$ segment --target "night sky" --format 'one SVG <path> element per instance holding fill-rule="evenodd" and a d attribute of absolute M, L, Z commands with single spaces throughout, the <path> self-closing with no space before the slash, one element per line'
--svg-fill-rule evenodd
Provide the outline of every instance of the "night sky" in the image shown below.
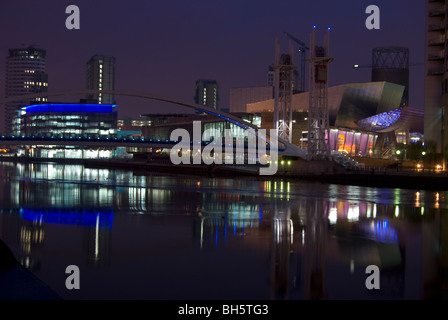
<path fill-rule="evenodd" d="M 287 0 L 132 0 L 125 1 L 97 0 L 66 1 L 60 0 L 2 0 L 0 6 L 0 57 L 5 60 L 9 49 L 33 44 L 47 51 L 47 72 L 49 76 L 49 91 L 85 89 L 86 63 L 93 54 L 111 55 L 116 57 L 116 89 L 148 93 L 175 98 L 189 102 L 193 101 L 196 80 L 202 78 L 217 80 L 220 88 L 220 107 L 228 107 L 230 87 L 266 86 L 266 75 L 268 67 L 274 60 L 274 38 L 279 37 L 282 52 L 288 52 L 288 39 L 282 32 L 287 31 L 308 44 L 309 36 L 314 24 L 318 27 L 317 44 L 321 44 L 326 28 L 331 25 L 331 54 L 334 58 L 330 68 L 330 85 L 370 81 L 370 68 L 352 69 L 353 64 L 370 65 L 372 49 L 379 46 L 404 46 L 410 48 L 410 61 L 421 65 L 410 67 L 410 106 L 423 109 L 425 32 L 425 0 L 315 0 L 311 1 Z M 157 102 L 117 96 L 119 118 L 134 117 L 144 113 L 190 112 L 182 108 Z M 73 4 L 80 8 L 81 18 L 81 30 L 69 30 L 65 28 L 66 7 Z M 366 30 L 365 21 L 368 16 L 365 12 L 366 6 L 376 4 L 381 10 L 380 30 Z M 0 64 L 0 88 L 4 93 L 5 62 Z M 60 101 L 78 101 L 79 97 L 56 98 Z"/>

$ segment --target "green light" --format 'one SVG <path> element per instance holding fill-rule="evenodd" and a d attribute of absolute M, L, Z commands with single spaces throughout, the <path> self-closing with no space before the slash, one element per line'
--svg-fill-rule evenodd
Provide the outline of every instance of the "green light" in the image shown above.
<path fill-rule="evenodd" d="M 401 152 L 402 151 L 398 150 L 396 152 L 397 155 L 401 154 Z"/>

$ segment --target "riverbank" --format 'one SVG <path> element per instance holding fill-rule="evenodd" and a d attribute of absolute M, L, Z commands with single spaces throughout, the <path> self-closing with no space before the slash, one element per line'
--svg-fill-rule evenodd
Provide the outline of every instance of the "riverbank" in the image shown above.
<path fill-rule="evenodd" d="M 148 174 L 199 175 L 205 176 L 234 178 L 247 177 L 263 180 L 270 179 L 297 179 L 345 185 L 352 185 L 387 188 L 398 188 L 423 190 L 448 190 L 448 172 L 420 172 L 382 166 L 352 169 L 342 167 L 333 162 L 324 161 L 282 160 L 278 162 L 278 169 L 276 174 L 272 176 L 260 176 L 259 167 L 252 165 L 174 165 L 169 162 L 155 161 L 151 162 L 128 159 L 113 160 L 109 159 L 52 159 L 16 157 L 0 157 L 0 161 L 7 162 L 33 163 L 46 162 L 83 165 L 88 168 L 104 168 L 124 170 L 131 170 L 138 174 L 144 175 Z"/>

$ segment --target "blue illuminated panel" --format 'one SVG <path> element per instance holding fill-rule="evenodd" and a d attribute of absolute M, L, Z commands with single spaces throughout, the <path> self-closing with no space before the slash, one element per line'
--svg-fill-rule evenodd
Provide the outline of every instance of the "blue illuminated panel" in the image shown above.
<path fill-rule="evenodd" d="M 362 129 L 370 131 L 377 131 L 385 129 L 389 127 L 398 121 L 402 113 L 403 109 L 402 107 L 397 109 L 378 114 L 361 120 L 357 121 L 357 123 Z"/>
<path fill-rule="evenodd" d="M 116 112 L 113 108 L 117 105 L 99 104 L 41 104 L 37 105 L 32 105 L 21 108 L 27 113 L 43 113 L 47 112 L 60 113 L 109 113 Z"/>
<path fill-rule="evenodd" d="M 108 209 L 98 210 L 90 210 L 71 208 L 73 209 L 59 208 L 37 209 L 27 208 L 20 208 L 20 214 L 23 219 L 35 222 L 35 221 L 44 223 L 57 224 L 79 225 L 88 226 L 96 226 L 112 228 L 113 220 L 113 211 Z"/>

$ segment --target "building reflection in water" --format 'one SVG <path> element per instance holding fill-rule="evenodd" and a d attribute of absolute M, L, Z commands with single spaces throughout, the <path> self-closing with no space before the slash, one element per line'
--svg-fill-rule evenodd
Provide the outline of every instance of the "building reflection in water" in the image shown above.
<path fill-rule="evenodd" d="M 114 213 L 112 209 L 104 209 L 66 208 L 48 207 L 43 209 L 35 208 L 21 208 L 18 210 L 0 210 L 3 220 L 3 238 L 8 242 L 15 243 L 17 238 L 20 245 L 17 256 L 18 259 L 23 265 L 31 270 L 35 271 L 40 269 L 40 264 L 41 248 L 44 244 L 45 240 L 45 228 L 49 225 L 61 225 L 78 226 L 82 227 L 82 251 L 87 262 L 93 265 L 108 263 L 110 259 L 111 241 L 111 235 Z M 19 216 L 22 220 L 17 220 L 15 216 Z"/>
<path fill-rule="evenodd" d="M 48 240 L 47 228 L 51 225 L 79 226 L 82 230 L 82 240 L 76 243 L 82 248 L 83 259 L 95 266 L 106 263 L 112 265 L 112 232 L 116 228 L 113 222 L 117 211 L 128 215 L 165 216 L 190 216 L 193 223 L 191 235 L 197 250 L 213 250 L 225 247 L 235 251 L 246 249 L 267 257 L 265 266 L 259 267 L 268 269 L 269 279 L 259 279 L 269 283 L 270 299 L 317 299 L 338 298 L 341 292 L 353 297 L 394 298 L 445 298 L 448 291 L 448 218 L 446 206 L 446 193 L 424 191 L 404 192 L 397 189 L 388 191 L 348 186 L 328 185 L 328 194 L 303 192 L 287 181 L 233 181 L 229 179 L 200 179 L 162 176 L 138 175 L 128 172 L 49 164 L 5 164 L 0 165 L 0 195 L 2 202 L 0 213 L 0 237 L 13 246 L 23 265 L 33 270 L 39 270 L 42 251 Z M 350 287 L 356 282 L 363 288 L 366 277 L 365 268 L 372 264 L 379 266 L 381 271 L 381 291 L 359 290 L 360 294 Z"/>

